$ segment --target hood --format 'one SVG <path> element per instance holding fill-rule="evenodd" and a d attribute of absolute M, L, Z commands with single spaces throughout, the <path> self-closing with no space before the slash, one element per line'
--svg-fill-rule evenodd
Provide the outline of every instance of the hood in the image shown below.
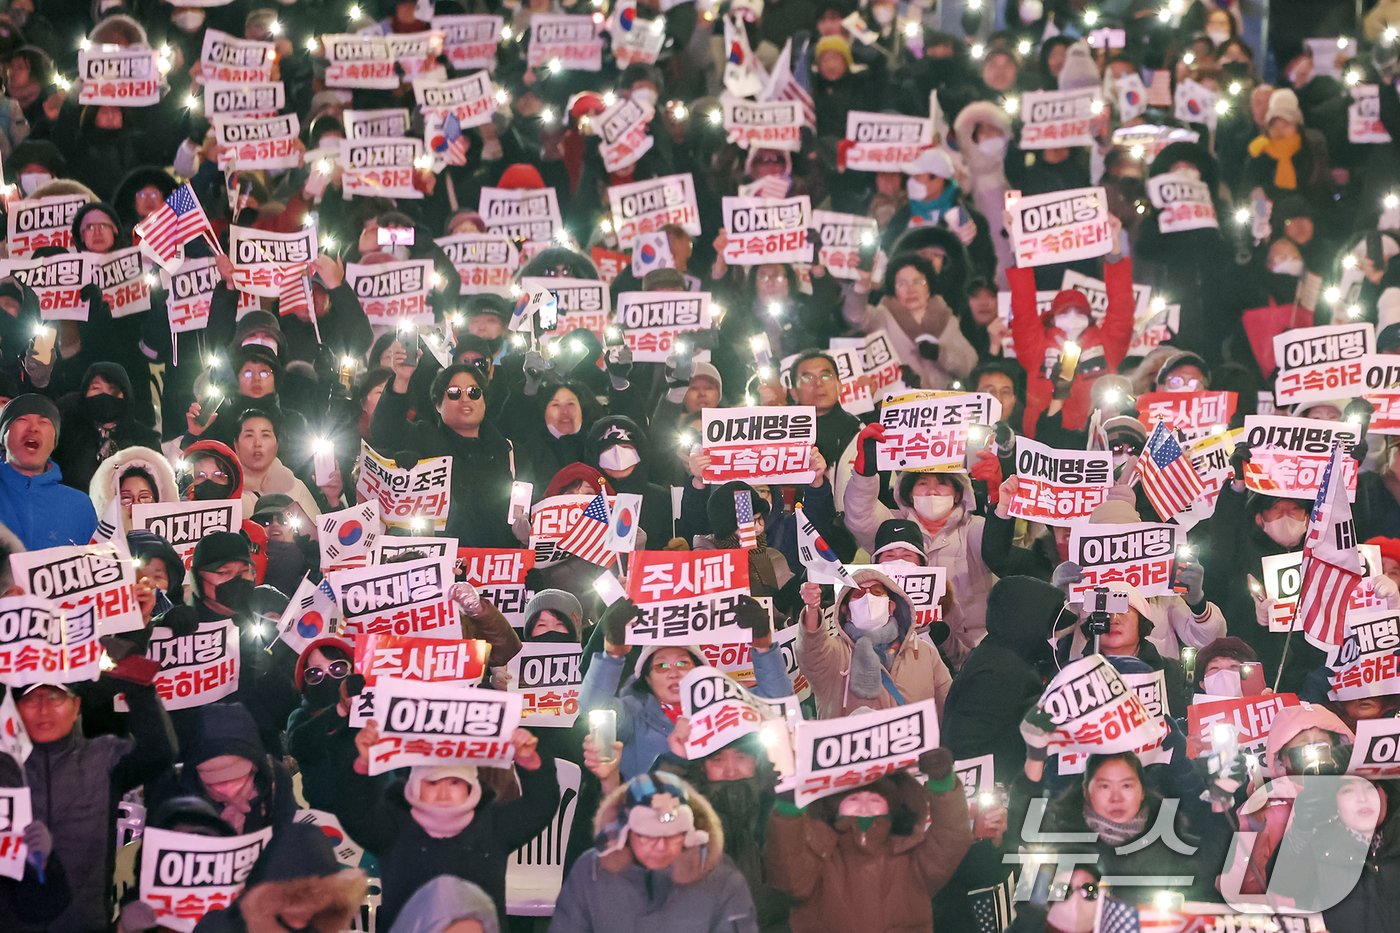
<path fill-rule="evenodd" d="M 692 884 L 702 879 L 712 872 L 724 859 L 724 834 L 720 819 L 708 801 L 692 789 L 688 803 L 694 813 L 694 830 L 708 833 L 708 843 L 684 850 L 670 870 L 676 884 Z M 605 796 L 600 803 L 594 821 L 595 836 L 600 847 L 610 827 L 618 821 L 622 807 L 629 793 L 629 785 L 625 783 Z M 603 856 L 599 847 L 599 864 L 607 870 L 618 874 L 636 865 L 629 848 L 625 847 Z"/>
<path fill-rule="evenodd" d="M 316 910 L 307 927 L 317 933 L 337 933 L 348 928 L 358 912 L 367 888 L 366 877 L 359 869 L 341 869 L 335 857 L 331 842 L 320 828 L 311 824 L 293 823 L 277 830 L 249 873 L 246 886 L 235 903 L 247 930 L 285 930 L 278 915 L 293 905 L 303 908 L 310 906 Z"/>
<path fill-rule="evenodd" d="M 555 267 L 562 266 L 568 270 L 571 277 L 596 281 L 600 277 L 597 268 L 589 258 L 575 251 L 562 247 L 553 246 L 545 249 L 537 254 L 518 271 L 517 279 L 552 274 Z"/>
<path fill-rule="evenodd" d="M 986 616 L 987 641 L 1009 649 L 1031 663 L 1049 651 L 1048 639 L 1066 602 L 1064 593 L 1047 582 L 1028 576 L 1011 576 L 1000 579 L 992 588 L 988 596 Z"/>
<path fill-rule="evenodd" d="M 976 496 L 969 476 L 964 473 L 937 474 L 944 479 L 952 480 L 960 489 L 957 505 L 961 507 L 961 513 L 947 522 L 944 529 L 955 527 L 976 511 Z M 912 499 L 912 488 L 919 478 L 927 474 L 911 472 L 898 472 L 893 485 L 892 494 L 897 507 L 903 512 L 902 517 L 917 521 Z"/>
<path fill-rule="evenodd" d="M 150 165 L 137 167 L 127 174 L 117 186 L 110 201 L 128 229 L 138 221 L 135 209 L 135 196 L 138 191 L 148 186 L 155 186 L 161 191 L 163 197 L 167 197 L 176 189 L 176 183 L 169 173 L 157 166 Z"/>
<path fill-rule="evenodd" d="M 827 797 L 813 803 L 811 808 L 813 816 L 831 825 L 848 818 L 838 816 L 839 803 L 848 794 L 857 790 L 877 793 L 886 800 L 889 806 L 889 834 L 885 843 L 895 854 L 910 851 L 921 844 L 932 827 L 931 814 L 932 798 L 927 789 L 908 771 L 898 771 L 869 784 L 840 795 Z"/>
<path fill-rule="evenodd" d="M 241 498 L 243 491 L 243 474 L 241 465 L 234 451 L 227 445 L 221 442 L 212 440 L 200 440 L 183 449 L 182 457 L 187 461 L 192 460 L 201 452 L 206 452 L 211 455 L 227 461 L 234 478 L 233 487 L 228 496 L 231 500 Z"/>
<path fill-rule="evenodd" d="M 104 515 L 111 502 L 118 497 L 121 479 L 131 468 L 138 468 L 149 474 L 155 482 L 157 501 L 164 503 L 179 501 L 177 478 L 173 468 L 163 454 L 147 447 L 128 447 L 100 462 L 90 483 L 89 493 L 98 516 Z"/>
<path fill-rule="evenodd" d="M 125 226 L 114 207 L 102 202 L 92 202 L 82 206 L 75 212 L 70 229 L 75 249 L 79 249 L 82 242 L 79 233 L 81 223 L 88 214 L 95 212 L 105 214 L 117 229 L 113 249 L 115 251 L 128 245 Z M 131 395 L 130 382 L 127 378 L 126 392 L 128 399 Z M 91 370 L 83 379 L 84 387 L 90 379 Z M 105 366 L 112 367 L 116 365 L 109 363 Z M 103 372 L 104 378 L 108 374 Z"/>
<path fill-rule="evenodd" d="M 477 920 L 485 933 L 499 933 L 494 901 L 480 887 L 464 879 L 449 875 L 440 875 L 420 887 L 407 902 L 396 917 L 392 933 L 440 933 L 459 920 Z"/>
<path fill-rule="evenodd" d="M 1315 728 L 1344 737 L 1348 744 L 1354 744 L 1355 738 L 1351 730 L 1331 711 L 1320 705 L 1303 703 L 1298 706 L 1285 708 L 1277 713 L 1271 725 L 1267 742 L 1267 755 L 1265 766 L 1269 773 L 1277 776 L 1281 774 L 1275 763 L 1284 746 L 1301 732 L 1311 728 Z"/>
<path fill-rule="evenodd" d="M 916 252 L 927 247 L 937 247 L 947 254 L 942 269 L 937 275 L 931 291 L 940 295 L 953 308 L 964 307 L 970 265 L 966 249 L 955 232 L 941 225 L 926 225 L 910 228 L 899 236 L 890 255 L 892 260 L 902 254 Z"/>
<path fill-rule="evenodd" d="M 1214 200 L 1219 184 L 1218 164 L 1205 148 L 1196 143 L 1182 141 L 1171 143 L 1163 148 L 1151 162 L 1148 173 L 1149 178 L 1170 172 L 1172 166 L 1180 162 L 1187 162 L 1195 166 L 1201 173 L 1201 180 L 1208 185 Z"/>
<path fill-rule="evenodd" d="M 218 756 L 235 755 L 251 761 L 262 770 L 266 768 L 267 754 L 261 741 L 256 723 L 249 712 L 239 703 L 216 703 L 199 708 L 197 729 L 192 733 L 196 736 L 182 758 L 186 769 L 194 769 L 200 764 Z"/>
<path fill-rule="evenodd" d="M 852 574 L 857 583 L 876 581 L 884 586 L 890 599 L 898 629 L 898 641 L 902 647 L 913 629 L 913 611 L 909 598 L 891 578 L 875 570 L 860 570 Z M 842 587 L 835 597 L 834 610 L 838 628 L 845 638 L 844 629 L 840 629 L 841 612 L 855 591 L 849 587 Z"/>

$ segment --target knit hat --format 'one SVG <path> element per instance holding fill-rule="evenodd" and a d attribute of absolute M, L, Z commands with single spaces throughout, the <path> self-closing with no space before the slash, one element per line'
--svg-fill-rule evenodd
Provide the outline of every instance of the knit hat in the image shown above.
<path fill-rule="evenodd" d="M 239 561 L 253 563 L 250 553 L 247 539 L 235 532 L 214 532 L 201 539 L 194 549 L 190 569 L 196 572 L 213 568 L 229 561 Z"/>
<path fill-rule="evenodd" d="M 5 438 L 12 423 L 19 418 L 28 415 L 38 415 L 50 420 L 54 427 L 55 439 L 57 439 L 61 422 L 61 417 L 57 406 L 47 397 L 34 393 L 26 393 L 13 398 L 0 409 L 0 443 Z"/>
<path fill-rule="evenodd" d="M 1146 446 L 1147 434 L 1144 424 L 1136 418 L 1126 415 L 1121 415 L 1105 420 L 1102 425 L 1102 430 L 1106 438 L 1110 449 L 1117 446 L 1127 444 L 1134 445 L 1139 452 Z"/>
<path fill-rule="evenodd" d="M 674 268 L 659 268 L 647 272 L 642 279 L 642 290 L 647 291 L 687 291 L 684 275 Z"/>
<path fill-rule="evenodd" d="M 1365 544 L 1378 546 L 1382 560 L 1389 559 L 1400 564 L 1400 538 L 1378 536 L 1365 540 Z"/>
<path fill-rule="evenodd" d="M 750 495 L 755 518 L 766 517 L 770 508 L 768 503 L 754 491 L 752 485 L 739 481 L 732 481 L 711 489 L 706 508 L 710 531 L 717 540 L 729 538 L 737 533 L 737 519 L 735 509 L 735 494 L 746 491 Z"/>
<path fill-rule="evenodd" d="M 681 779 L 665 771 L 652 771 L 635 776 L 627 783 L 615 820 L 600 831 L 597 846 L 603 856 L 626 847 L 629 833 L 634 832 L 644 836 L 670 838 L 683 834 L 685 848 L 694 848 L 709 843 L 709 833 L 696 829 L 695 812 L 690 803 L 695 791 Z"/>
<path fill-rule="evenodd" d="M 697 378 L 707 378 L 714 382 L 717 389 L 722 396 L 723 392 L 723 381 L 719 370 L 711 363 L 704 361 L 695 361 L 692 366 L 692 381 Z"/>
<path fill-rule="evenodd" d="M 1292 89 L 1282 88 L 1274 91 L 1270 95 L 1264 122 L 1266 127 L 1274 118 L 1281 118 L 1297 126 L 1302 126 L 1304 122 L 1303 116 L 1297 96 Z"/>
<path fill-rule="evenodd" d="M 323 650 L 330 649 L 344 653 L 347 659 L 354 659 L 354 646 L 348 640 L 335 636 L 326 636 L 314 640 L 307 644 L 298 657 L 294 670 L 294 681 L 298 692 L 302 692 L 305 686 L 304 678 L 309 656 L 313 650 Z"/>
<path fill-rule="evenodd" d="M 454 926 L 459 921 L 475 919 L 484 933 L 499 933 L 500 928 L 495 905 L 491 897 L 479 886 L 462 878 L 451 875 L 440 875 L 418 887 L 395 918 L 393 933 L 439 933 Z"/>
<path fill-rule="evenodd" d="M 901 165 L 900 169 L 904 174 L 911 175 L 931 174 L 937 177 L 945 179 L 952 179 L 956 173 L 951 159 L 946 150 L 939 146 L 932 146 L 922 150 L 916 158 Z"/>
<path fill-rule="evenodd" d="M 836 53 L 845 60 L 848 70 L 855 65 L 850 44 L 844 36 L 836 35 L 823 36 L 817 43 L 813 56 L 813 62 L 819 62 L 823 54 L 830 53 Z"/>
<path fill-rule="evenodd" d="M 91 364 L 84 373 L 80 382 L 80 388 L 84 395 L 95 377 L 101 377 L 105 380 L 119 389 L 125 398 L 130 399 L 133 393 L 131 380 L 125 368 L 120 364 L 108 361 L 99 361 Z"/>
<path fill-rule="evenodd" d="M 75 245 L 81 245 L 83 241 L 81 236 L 84 220 L 91 214 L 100 214 L 116 228 L 115 236 L 119 246 L 124 224 L 114 207 L 106 203 L 100 202 L 92 202 L 81 206 L 75 213 L 71 222 L 71 234 Z"/>
<path fill-rule="evenodd" d="M 579 462 L 575 462 L 560 469 L 551 479 L 544 492 L 544 498 L 562 495 L 564 489 L 582 482 L 586 482 L 606 492 L 611 492 L 608 486 L 607 477 L 595 466 Z"/>
<path fill-rule="evenodd" d="M 518 190 L 538 190 L 546 187 L 543 179 L 538 169 L 533 165 L 522 163 L 518 163 L 507 167 L 502 174 L 496 186 L 503 189 Z"/>
<path fill-rule="evenodd" d="M 1119 485 L 1110 487 L 1103 502 L 1092 510 L 1089 520 L 1089 524 L 1127 524 L 1142 522 L 1136 507 L 1136 494 L 1133 487 Z"/>
<path fill-rule="evenodd" d="M 1058 79 L 1059 90 L 1076 90 L 1088 88 L 1098 88 L 1100 84 L 1100 76 L 1087 43 L 1079 40 L 1066 50 L 1066 57 Z"/>
<path fill-rule="evenodd" d="M 275 351 L 279 360 L 286 355 L 286 339 L 277 316 L 268 311 L 255 309 L 248 312 L 237 322 L 233 343 L 237 347 L 245 345 L 245 341 L 256 336 L 266 335 L 275 345 Z"/>
<path fill-rule="evenodd" d="M 922 557 L 926 557 L 922 531 L 915 521 L 905 519 L 891 518 L 881 523 L 877 530 L 874 549 L 871 553 L 872 560 L 878 562 L 882 553 L 892 548 L 907 548 L 915 551 Z"/>
<path fill-rule="evenodd" d="M 640 455 L 645 451 L 646 437 L 635 421 L 625 416 L 611 416 L 598 420 L 589 431 L 585 449 L 585 460 L 596 463 L 600 454 L 611 447 L 621 445 L 629 445 L 635 448 Z"/>
<path fill-rule="evenodd" d="M 1233 636 L 1223 636 L 1215 639 L 1197 652 L 1193 680 L 1195 685 L 1200 686 L 1211 661 L 1221 658 L 1230 658 L 1243 662 L 1258 662 L 1258 656 L 1252 647 L 1241 638 Z"/>
<path fill-rule="evenodd" d="M 576 639 L 579 635 L 583 612 L 580 601 L 573 594 L 561 589 L 545 589 L 534 594 L 526 604 L 523 615 L 525 620 L 524 631 L 526 638 L 530 638 L 533 625 L 540 613 L 550 611 L 568 626 Z"/>
<path fill-rule="evenodd" d="M 1202 356 L 1190 351 L 1180 351 L 1167 358 L 1162 364 L 1155 378 L 1156 385 L 1160 390 L 1165 384 L 1166 377 L 1174 370 L 1186 365 L 1196 366 L 1206 376 L 1206 384 L 1205 388 L 1209 388 L 1210 374 L 1210 368 Z"/>

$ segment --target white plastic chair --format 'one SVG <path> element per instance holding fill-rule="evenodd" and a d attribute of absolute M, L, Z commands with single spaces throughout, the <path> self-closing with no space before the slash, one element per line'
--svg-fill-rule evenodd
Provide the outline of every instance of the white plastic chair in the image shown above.
<path fill-rule="evenodd" d="M 526 917 L 552 917 L 558 894 L 562 886 L 565 856 L 568 848 L 581 780 L 581 769 L 577 764 L 558 758 L 556 764 L 560 789 L 560 805 L 553 822 L 531 841 L 513 853 L 507 870 L 506 897 L 508 915 Z"/>

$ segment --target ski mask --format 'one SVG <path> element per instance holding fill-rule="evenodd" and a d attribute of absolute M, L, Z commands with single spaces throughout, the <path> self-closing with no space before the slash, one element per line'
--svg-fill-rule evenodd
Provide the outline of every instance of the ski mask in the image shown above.
<path fill-rule="evenodd" d="M 108 424 L 118 421 L 126 414 L 128 406 L 128 400 L 122 397 L 105 393 L 82 397 L 81 406 L 84 417 L 96 424 Z"/>
<path fill-rule="evenodd" d="M 244 613 L 248 608 L 255 585 L 251 580 L 238 576 L 217 585 L 214 590 L 213 596 L 214 600 L 238 613 Z"/>
<path fill-rule="evenodd" d="M 1306 519 L 1291 514 L 1265 520 L 1262 524 L 1263 530 L 1268 537 L 1281 547 L 1292 548 L 1298 545 L 1307 529 L 1308 524 Z"/>

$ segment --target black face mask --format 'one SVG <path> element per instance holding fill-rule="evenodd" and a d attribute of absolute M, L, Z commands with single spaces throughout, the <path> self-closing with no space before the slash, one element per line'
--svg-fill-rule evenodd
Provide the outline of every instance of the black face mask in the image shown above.
<path fill-rule="evenodd" d="M 82 400 L 81 405 L 84 416 L 96 424 L 105 424 L 119 421 L 127 412 L 127 400 L 122 397 L 105 393 L 100 393 L 95 395 L 85 396 Z"/>
<path fill-rule="evenodd" d="M 217 483 L 210 480 L 194 485 L 193 500 L 198 501 L 209 501 L 229 498 L 233 487 L 230 485 Z"/>
<path fill-rule="evenodd" d="M 314 709 L 322 709 L 333 705 L 339 701 L 341 684 L 345 681 L 328 677 L 318 684 L 308 685 L 304 688 L 304 695 L 310 706 Z"/>
<path fill-rule="evenodd" d="M 240 576 L 231 579 L 217 585 L 214 589 L 213 598 L 219 603 L 238 613 L 247 611 L 255 585 L 252 581 Z"/>
<path fill-rule="evenodd" d="M 554 631 L 540 633 L 530 637 L 528 640 L 534 642 L 559 643 L 577 643 L 577 639 L 569 633 Z"/>

